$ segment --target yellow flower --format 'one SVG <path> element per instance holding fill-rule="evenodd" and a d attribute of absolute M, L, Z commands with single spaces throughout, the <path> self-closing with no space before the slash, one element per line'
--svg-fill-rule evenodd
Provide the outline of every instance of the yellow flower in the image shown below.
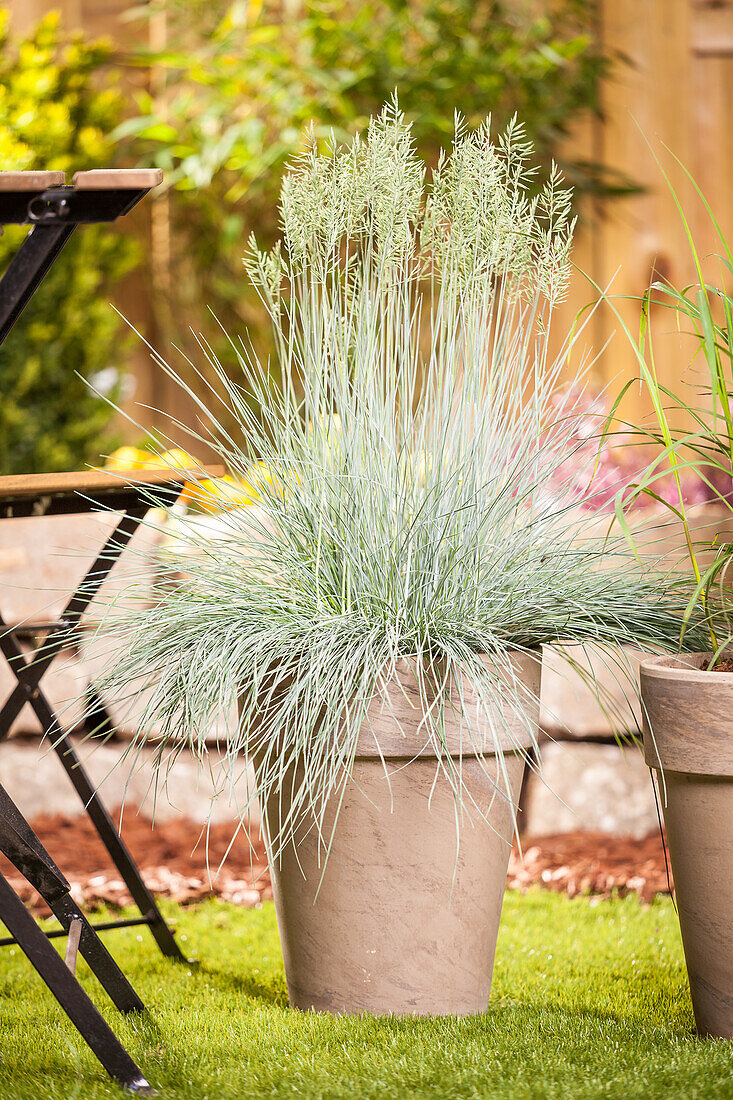
<path fill-rule="evenodd" d="M 236 479 L 230 475 L 214 479 L 206 478 L 186 483 L 181 500 L 199 510 L 211 513 L 258 504 L 262 499 L 262 489 L 266 484 L 275 489 L 279 484 L 266 464 L 261 461 L 251 466 L 244 478 Z"/>
<path fill-rule="evenodd" d="M 181 449 L 172 449 L 160 455 L 154 453 L 148 450 L 141 449 L 131 446 L 124 446 L 117 449 L 106 459 L 104 469 L 113 472 L 136 470 L 182 470 L 193 475 L 198 471 L 203 469 L 202 464 L 193 456 Z"/>
<path fill-rule="evenodd" d="M 248 471 L 246 476 L 241 483 L 245 490 L 251 495 L 253 503 L 261 499 L 260 489 L 265 483 L 272 487 L 275 484 L 272 472 L 265 462 L 260 461 L 253 465 Z"/>
<path fill-rule="evenodd" d="M 194 472 L 202 469 L 202 465 L 200 461 L 182 449 L 175 448 L 165 452 L 162 456 L 151 455 L 149 465 L 158 468 L 165 467 Z"/>
<path fill-rule="evenodd" d="M 151 457 L 149 453 L 132 446 L 122 446 L 107 457 L 104 466 L 104 470 L 116 472 L 120 471 L 137 470 L 145 468 L 147 460 Z"/>
<path fill-rule="evenodd" d="M 193 506 L 202 511 L 210 513 L 245 506 L 254 503 L 254 499 L 248 487 L 236 481 L 229 474 L 221 478 L 212 479 L 208 478 L 193 482 L 186 482 L 182 496 L 181 501 Z"/>

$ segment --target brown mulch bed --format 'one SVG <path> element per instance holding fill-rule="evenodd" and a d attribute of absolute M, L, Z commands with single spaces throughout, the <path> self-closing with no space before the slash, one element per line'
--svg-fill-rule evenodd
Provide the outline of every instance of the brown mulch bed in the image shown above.
<path fill-rule="evenodd" d="M 122 823 L 122 836 L 141 869 L 147 885 L 156 895 L 168 897 L 182 904 L 188 904 L 213 896 L 245 906 L 254 906 L 272 897 L 263 844 L 258 832 L 249 836 L 233 822 L 212 825 L 202 834 L 202 826 L 184 818 L 152 824 L 150 819 L 137 813 L 134 807 L 126 806 Z M 104 905 L 118 907 L 131 904 L 132 898 L 87 816 L 38 815 L 31 823 L 39 838 L 71 884 L 71 893 L 77 903 L 92 911 Z M 0 854 L 0 869 L 24 901 L 39 915 L 49 915 L 50 910 L 24 878 Z M 113 822 L 119 826 L 119 810 L 112 814 Z M 217 875 L 219 864 L 226 854 L 226 861 Z"/>
<path fill-rule="evenodd" d="M 580 831 L 572 833 L 522 839 L 523 859 L 515 846 L 510 860 L 507 884 L 508 888 L 523 889 L 535 884 L 570 895 L 591 894 L 607 898 L 614 894 L 637 893 L 642 901 L 649 902 L 658 894 L 668 894 L 672 881 L 670 868 L 668 881 L 661 837 L 658 831 L 640 839 Z"/>
<path fill-rule="evenodd" d="M 126 807 L 121 834 L 141 867 L 148 886 L 156 893 L 186 905 L 213 895 L 244 906 L 254 906 L 273 896 L 260 834 L 239 831 L 233 841 L 235 823 L 213 824 L 203 836 L 200 826 L 184 819 L 157 823 L 152 829 L 150 820 Z M 571 895 L 594 894 L 602 897 L 636 892 L 643 901 L 649 901 L 658 893 L 668 893 L 663 850 L 658 832 L 639 840 L 594 833 L 578 832 L 523 840 L 523 859 L 515 848 L 510 861 L 507 886 L 521 890 L 535 884 Z M 90 911 L 104 905 L 117 907 L 131 904 L 131 899 L 88 818 L 41 815 L 32 822 L 35 831 L 71 883 L 74 899 Z M 0 855 L 0 870 L 38 915 L 48 914 L 48 908 L 23 878 Z M 216 872 L 231 843 L 231 849 L 221 870 Z"/>

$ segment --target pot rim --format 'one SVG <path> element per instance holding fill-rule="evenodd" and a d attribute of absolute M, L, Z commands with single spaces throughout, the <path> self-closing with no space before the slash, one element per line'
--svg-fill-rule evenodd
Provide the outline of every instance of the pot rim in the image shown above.
<path fill-rule="evenodd" d="M 414 674 L 408 655 L 399 659 L 393 677 L 374 694 L 368 703 L 364 723 L 359 733 L 355 750 L 355 759 L 376 761 L 393 760 L 407 761 L 448 758 L 457 759 L 486 758 L 512 752 L 526 753 L 537 746 L 539 734 L 540 689 L 542 669 L 542 653 L 539 648 L 534 650 L 508 650 L 507 655 L 527 693 L 523 709 L 527 715 L 536 710 L 535 720 L 526 724 L 518 714 L 505 714 L 507 727 L 501 731 L 498 741 L 490 727 L 476 731 L 476 741 L 466 735 L 459 722 L 460 709 L 456 706 L 451 712 L 460 726 L 445 730 L 445 743 L 438 755 L 422 722 L 413 730 L 418 710 L 413 704 L 415 700 Z M 484 666 L 495 662 L 495 655 L 478 654 Z M 536 682 L 536 690 L 523 679 L 528 675 Z"/>
<path fill-rule="evenodd" d="M 641 664 L 641 673 L 646 676 L 664 680 L 676 680 L 683 679 L 692 683 L 711 685 L 716 682 L 722 685 L 733 685 L 733 672 L 709 671 L 701 668 L 700 664 L 710 658 L 711 652 L 694 652 L 694 653 L 675 655 L 659 655 L 645 659 Z M 693 664 L 685 663 L 687 659 L 696 662 Z"/>
<path fill-rule="evenodd" d="M 711 656 L 710 652 L 659 656 L 644 662 L 641 667 L 641 689 L 644 706 L 643 727 L 644 759 L 650 767 L 689 776 L 723 779 L 733 776 L 733 739 L 731 735 L 730 716 L 733 699 L 733 673 L 711 673 L 700 668 Z"/>

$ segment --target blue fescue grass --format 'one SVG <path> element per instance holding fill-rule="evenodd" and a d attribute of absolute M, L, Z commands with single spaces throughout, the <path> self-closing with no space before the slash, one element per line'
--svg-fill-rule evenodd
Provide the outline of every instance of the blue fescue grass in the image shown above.
<path fill-rule="evenodd" d="M 629 667 L 620 647 L 676 653 L 693 582 L 643 566 L 621 538 L 580 522 L 581 497 L 593 498 L 591 462 L 583 495 L 566 466 L 578 445 L 574 435 L 589 362 L 580 342 L 582 323 L 565 335 L 559 354 L 549 352 L 554 307 L 565 291 L 571 238 L 570 199 L 556 171 L 535 201 L 530 149 L 516 123 L 494 142 L 488 124 L 471 133 L 458 124 L 455 143 L 426 188 L 424 166 L 413 146 L 409 128 L 395 103 L 346 149 L 309 146 L 287 176 L 282 195 L 283 241 L 269 254 L 252 247 L 246 260 L 275 326 L 279 387 L 247 342 L 231 343 L 231 363 L 220 362 L 204 341 L 184 377 L 160 359 L 159 366 L 181 385 L 198 412 L 189 426 L 177 425 L 188 445 L 207 444 L 241 484 L 259 468 L 258 503 L 222 513 L 216 538 L 196 521 L 176 521 L 178 551 L 169 553 L 173 576 L 160 569 L 152 603 L 148 571 L 143 588 L 125 595 L 143 597 L 137 613 L 119 618 L 113 606 L 99 636 L 109 659 L 96 690 L 135 710 L 137 737 L 125 756 L 129 762 L 154 729 L 160 779 L 185 744 L 213 767 L 219 789 L 234 799 L 244 820 L 257 799 L 273 859 L 302 827 L 317 829 L 327 850 L 362 732 L 381 748 L 371 718 L 407 660 L 418 691 L 413 724 L 455 797 L 457 824 L 483 816 L 445 745 L 445 718 L 457 713 L 464 753 L 480 760 L 502 796 L 512 796 L 503 755 L 507 736 L 516 750 L 537 743 L 536 701 L 516 673 L 514 656 L 558 643 L 600 646 L 622 693 L 630 687 Z M 227 712 L 237 698 L 240 718 L 228 731 L 225 757 L 206 760 L 206 743 L 217 712 Z M 257 788 L 237 781 L 241 754 L 257 760 Z M 687 631 L 688 649 L 706 642 L 696 614 Z M 201 471 L 187 473 L 204 503 Z"/>

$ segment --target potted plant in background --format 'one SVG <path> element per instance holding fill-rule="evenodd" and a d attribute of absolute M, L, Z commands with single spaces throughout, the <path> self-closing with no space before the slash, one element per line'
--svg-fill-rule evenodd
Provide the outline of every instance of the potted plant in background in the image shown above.
<path fill-rule="evenodd" d="M 626 330 L 636 352 L 643 383 L 651 396 L 654 413 L 652 424 L 623 425 L 654 446 L 655 454 L 637 481 L 617 496 L 616 513 L 623 526 L 625 511 L 642 493 L 666 505 L 684 531 L 689 560 L 696 582 L 684 619 L 698 614 L 704 620 L 707 638 L 702 651 L 686 655 L 652 657 L 641 664 L 641 689 L 644 718 L 644 753 L 647 764 L 658 772 L 682 935 L 697 1029 L 701 1035 L 733 1038 L 733 656 L 730 649 L 733 638 L 733 544 L 730 540 L 730 524 L 733 519 L 733 299 L 725 288 L 733 273 L 733 255 L 717 220 L 694 180 L 678 160 L 709 214 L 721 245 L 719 286 L 708 279 L 678 195 L 664 174 L 686 231 L 697 276 L 695 283 L 680 290 L 666 280 L 655 281 L 643 299 L 639 341 Z M 693 340 L 687 389 L 673 392 L 658 381 L 649 315 L 652 308 L 671 314 L 684 338 Z M 699 476 L 724 519 L 706 532 L 694 531 L 683 483 L 692 470 Z M 659 483 L 671 478 L 676 490 L 673 496 L 659 494 Z"/>
<path fill-rule="evenodd" d="M 526 752 L 537 743 L 541 646 L 558 641 L 675 648 L 690 585 L 642 575 L 628 546 L 578 532 L 577 487 L 556 476 L 572 447 L 574 403 L 584 362 L 567 378 L 573 338 L 552 359 L 548 345 L 553 307 L 565 292 L 572 231 L 569 196 L 556 172 L 533 196 L 529 146 L 516 122 L 494 144 L 488 123 L 473 133 L 458 124 L 453 151 L 441 159 L 426 194 L 424 165 L 415 154 L 409 127 L 393 104 L 350 146 L 320 152 L 311 141 L 286 177 L 282 195 L 283 243 L 267 254 L 252 245 L 246 263 L 273 320 L 281 377 L 277 386 L 246 344 L 231 342 L 241 373 L 235 380 L 202 342 L 213 376 L 206 401 L 187 388 L 201 415 L 189 439 L 213 446 L 235 480 L 249 484 L 258 461 L 257 503 L 221 512 L 216 539 L 179 520 L 177 537 L 192 544 L 173 586 L 162 579 L 158 604 L 114 624 L 116 648 L 101 690 L 124 695 L 134 682 L 145 695 L 141 731 L 156 725 L 161 764 L 182 740 L 203 755 L 210 716 L 239 697 L 239 720 L 229 737 L 220 788 L 225 795 L 230 767 L 242 752 L 255 759 L 256 789 L 232 790 L 243 818 L 258 797 L 267 842 L 291 1003 L 336 1012 L 475 1013 L 487 1006 L 509 852 Z"/>
<path fill-rule="evenodd" d="M 660 470 L 651 494 L 627 491 L 640 477 L 649 464 L 649 446 L 629 429 L 604 433 L 614 397 L 609 390 L 587 393 L 577 410 L 571 457 L 558 473 L 566 480 L 576 474 L 582 526 L 586 534 L 603 531 L 621 532 L 614 518 L 615 501 L 620 490 L 624 501 L 623 518 L 637 552 L 647 561 L 655 560 L 657 569 L 690 572 L 688 540 L 695 546 L 698 565 L 703 573 L 718 553 L 712 537 L 717 533 L 717 545 L 733 540 L 733 509 L 720 502 L 719 486 L 708 484 L 710 471 L 702 474 L 687 466 L 678 472 L 678 482 L 670 469 Z M 622 731 L 641 731 L 643 720 L 638 686 L 640 661 L 653 654 L 630 648 L 625 652 L 634 671 L 633 684 L 619 681 L 613 667 L 607 670 L 603 653 L 595 661 L 593 651 L 573 646 L 574 669 L 566 662 L 567 647 L 555 646 L 543 656 L 541 730 L 553 739 L 611 737 Z M 675 509 L 681 488 L 684 500 L 684 526 Z M 593 495 L 587 493 L 589 460 L 593 467 Z"/>

